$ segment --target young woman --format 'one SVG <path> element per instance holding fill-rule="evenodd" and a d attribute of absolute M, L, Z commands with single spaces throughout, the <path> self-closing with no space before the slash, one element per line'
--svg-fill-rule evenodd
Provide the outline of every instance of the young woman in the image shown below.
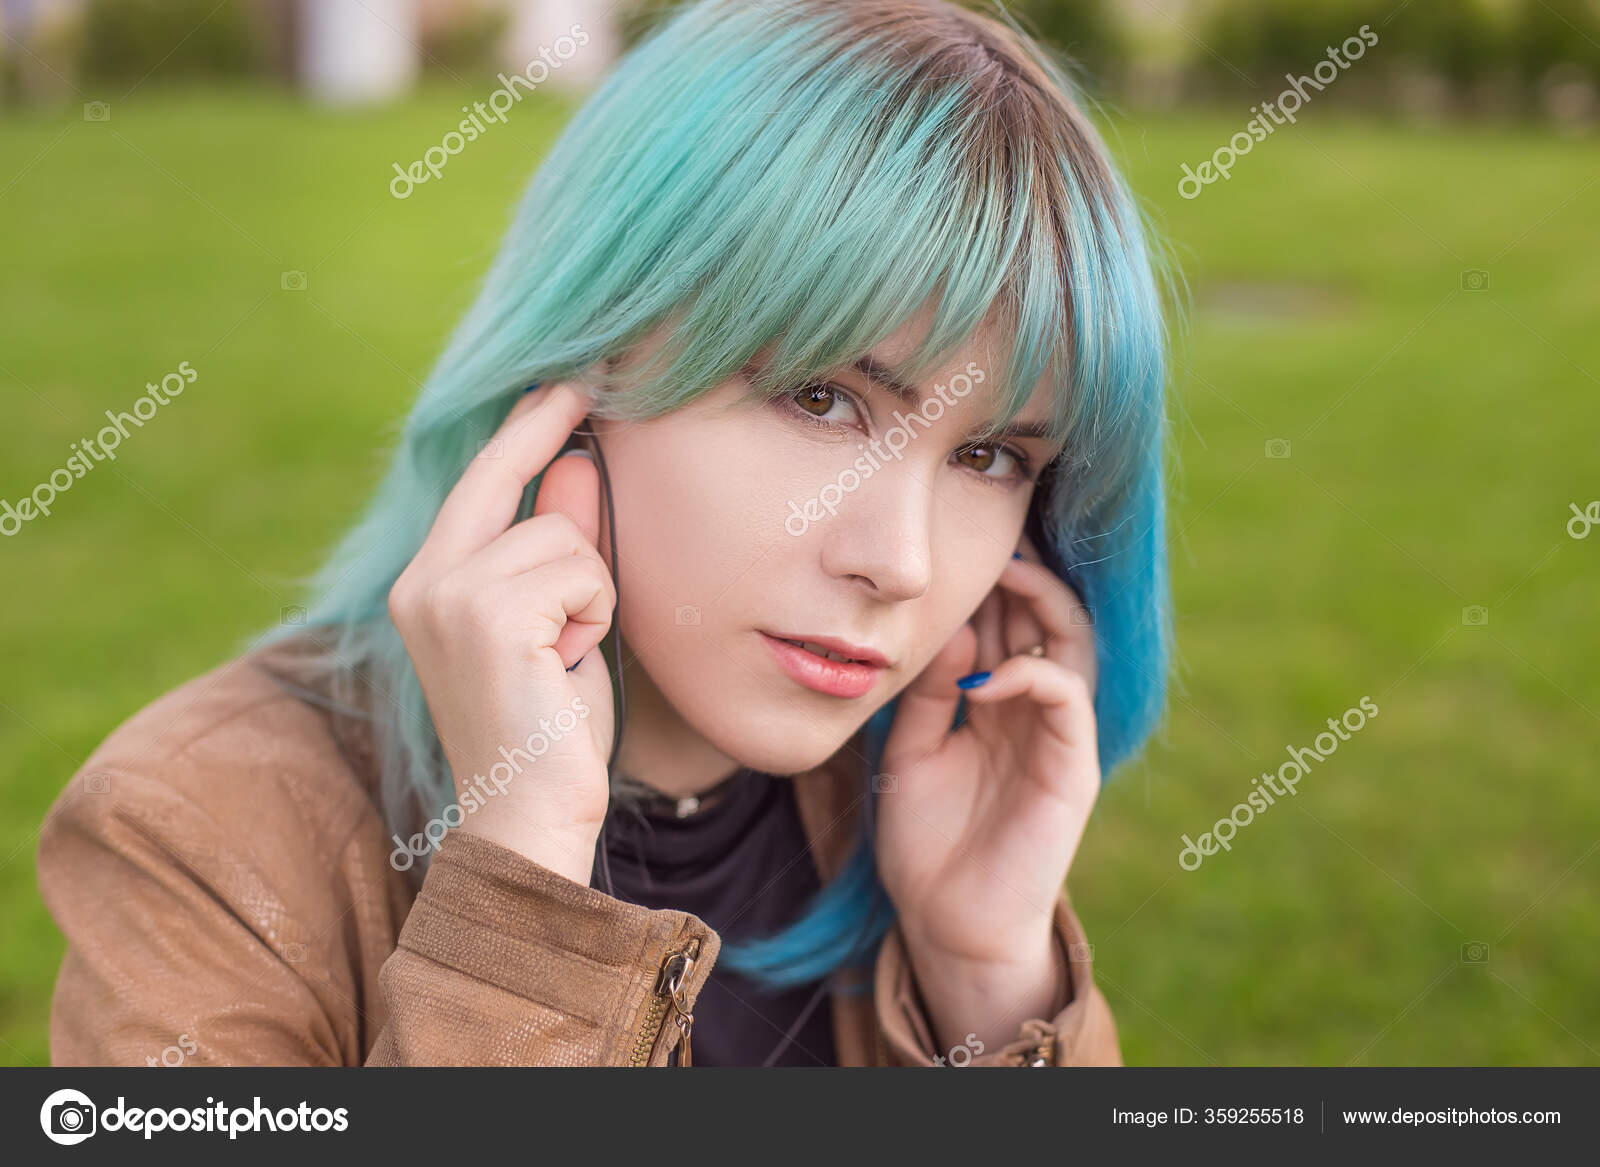
<path fill-rule="evenodd" d="M 379 494 L 321 574 L 306 622 L 163 698 L 113 733 L 51 812 L 39 853 L 42 890 L 70 945 L 56 990 L 52 1037 L 57 1062 L 276 1064 L 1117 1064 L 1117 1035 L 1063 885 L 1103 776 L 1142 745 L 1162 710 L 1169 649 L 1162 497 L 1163 323 L 1140 219 L 1058 65 L 1009 25 L 938 0 L 707 0 L 686 6 L 628 56 L 573 120 L 535 176 L 483 289 L 423 389 Z"/>

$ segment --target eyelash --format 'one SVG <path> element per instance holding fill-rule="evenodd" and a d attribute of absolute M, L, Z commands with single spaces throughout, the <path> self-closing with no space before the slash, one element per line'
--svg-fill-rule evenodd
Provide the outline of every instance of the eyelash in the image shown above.
<path fill-rule="evenodd" d="M 859 415 L 865 415 L 865 408 L 855 394 L 836 383 L 819 381 L 808 383 L 786 393 L 778 399 L 787 411 L 807 423 L 826 430 L 837 430 L 840 423 L 828 422 L 800 407 L 796 400 L 802 394 L 817 389 L 825 389 L 848 400 Z M 1025 485 L 1034 481 L 1032 462 L 1025 452 L 1010 444 L 997 446 L 987 443 L 975 443 L 957 450 L 957 454 L 978 449 L 992 448 L 1006 452 L 1015 460 L 1018 469 L 1013 475 L 997 477 L 975 470 L 971 472 L 988 487 L 1011 487 Z"/>

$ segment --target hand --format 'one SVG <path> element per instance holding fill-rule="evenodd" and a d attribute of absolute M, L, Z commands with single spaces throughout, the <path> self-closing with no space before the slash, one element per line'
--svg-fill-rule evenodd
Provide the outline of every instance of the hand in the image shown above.
<path fill-rule="evenodd" d="M 1021 1020 L 1045 1013 L 1065 973 L 1053 936 L 1055 906 L 1100 787 L 1093 695 L 1097 678 L 1092 627 L 1082 603 L 1024 540 L 1022 560 L 1009 561 L 989 596 L 901 696 L 881 765 L 896 785 L 878 798 L 876 847 L 880 874 L 894 903 L 917 979 L 936 1026 L 946 1037 L 974 1031 L 999 1045 L 1010 1039 Z M 961 694 L 954 681 L 977 670 L 993 673 L 986 682 L 965 692 L 969 713 L 960 731 L 949 731 Z M 1033 645 L 1044 645 L 1043 657 L 1026 655 Z"/>
<path fill-rule="evenodd" d="M 612 681 L 598 645 L 610 627 L 617 596 L 612 575 L 595 546 L 599 527 L 599 478 L 592 459 L 571 454 L 551 461 L 592 405 L 584 390 L 566 384 L 543 386 L 521 399 L 446 497 L 429 534 L 389 593 L 389 612 L 416 670 L 455 782 L 463 830 L 481 834 L 572 880 L 589 883 L 596 840 L 609 800 L 607 767 L 613 739 Z M 512 525 L 526 484 L 544 469 L 532 517 Z"/>

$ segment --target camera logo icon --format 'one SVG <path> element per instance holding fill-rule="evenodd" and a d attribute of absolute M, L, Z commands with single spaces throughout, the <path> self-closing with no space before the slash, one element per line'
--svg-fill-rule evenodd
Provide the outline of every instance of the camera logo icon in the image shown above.
<path fill-rule="evenodd" d="M 1472 269 L 1461 272 L 1461 289 L 1467 291 L 1480 291 L 1489 289 L 1489 273 L 1481 269 Z"/>
<path fill-rule="evenodd" d="M 1291 458 L 1291 442 L 1287 439 L 1277 438 L 1266 440 L 1265 445 L 1265 457 L 1279 460 Z"/>
<path fill-rule="evenodd" d="M 105 122 L 110 120 L 110 108 L 108 103 L 101 101 L 92 101 L 84 104 L 83 111 L 84 120 L 91 122 Z"/>
<path fill-rule="evenodd" d="M 75 1145 L 95 1134 L 97 1127 L 97 1107 L 87 1096 L 77 1090 L 63 1089 L 50 1094 L 43 1103 L 40 1114 L 41 1127 L 48 1138 L 60 1145 Z"/>
<path fill-rule="evenodd" d="M 678 606 L 675 610 L 675 623 L 680 626 L 698 626 L 701 622 L 701 616 L 700 609 L 695 606 Z"/>
<path fill-rule="evenodd" d="M 1485 626 L 1489 623 L 1489 613 L 1487 607 L 1480 605 L 1471 605 L 1462 609 L 1462 624 L 1466 626 L 1474 626 L 1478 627 Z"/>
<path fill-rule="evenodd" d="M 289 270 L 281 273 L 280 286 L 283 291 L 300 292 L 307 290 L 308 281 L 306 272 L 301 270 Z"/>

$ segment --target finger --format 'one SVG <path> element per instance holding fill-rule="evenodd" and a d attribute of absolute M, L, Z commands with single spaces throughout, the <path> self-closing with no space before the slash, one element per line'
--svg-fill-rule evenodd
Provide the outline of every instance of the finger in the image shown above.
<path fill-rule="evenodd" d="M 996 584 L 1009 594 L 1028 601 L 1030 612 L 1047 634 L 1064 638 L 1086 635 L 1089 627 L 1087 610 L 1071 587 L 1042 565 L 1013 559 L 1003 570 Z"/>
<path fill-rule="evenodd" d="M 615 606 L 608 573 L 594 557 L 578 555 L 551 561 L 525 573 L 483 584 L 482 595 L 487 605 L 510 612 L 529 611 L 531 630 L 537 633 L 533 648 L 555 648 L 564 669 L 578 661 L 601 642 L 609 628 Z M 533 609 L 534 596 L 539 598 L 538 608 Z"/>
<path fill-rule="evenodd" d="M 1031 604 L 1026 597 L 1011 593 L 1001 588 L 996 590 L 1004 598 L 1004 614 L 1003 623 L 1005 648 L 1008 656 L 1026 652 L 1036 646 L 1043 646 L 1048 652 L 1049 646 L 1047 633 L 1034 615 Z"/>
<path fill-rule="evenodd" d="M 1003 627 L 1007 655 L 1015 655 L 1039 645 L 1048 649 L 1047 634 L 1034 616 L 1028 604 L 998 588 L 1005 597 Z M 1013 559 L 1039 564 L 1041 560 L 1032 542 L 1025 533 L 1020 535 Z"/>
<path fill-rule="evenodd" d="M 968 702 L 977 705 L 991 705 L 1018 697 L 1026 698 L 1037 706 L 1044 726 L 1062 745 L 1075 751 L 1082 751 L 1097 763 L 1092 769 L 1098 774 L 1097 730 L 1091 692 L 1082 676 L 1049 659 L 1019 656 L 1011 658 L 998 667 L 986 682 L 966 692 Z"/>
<path fill-rule="evenodd" d="M 616 599 L 616 588 L 611 572 L 598 551 L 574 522 L 565 514 L 552 512 L 548 515 L 531 517 L 506 531 L 485 548 L 473 553 L 447 573 L 456 583 L 471 579 L 480 588 L 493 586 L 508 578 L 525 575 L 548 563 L 572 557 L 588 559 L 604 577 L 613 606 Z"/>
<path fill-rule="evenodd" d="M 593 404 L 585 391 L 569 383 L 542 387 L 519 401 L 450 491 L 417 557 L 440 563 L 453 562 L 487 544 L 511 525 L 527 483 L 549 464 Z"/>
<path fill-rule="evenodd" d="M 951 729 L 962 693 L 955 685 L 956 679 L 973 671 L 977 653 L 977 635 L 970 623 L 963 623 L 919 675 L 900 695 L 893 724 L 884 749 L 884 756 L 920 760 L 939 748 Z"/>
<path fill-rule="evenodd" d="M 1025 697 L 1038 705 L 1047 728 L 1065 744 L 1082 745 L 1086 734 L 1092 744 L 1094 731 L 1093 707 L 1083 678 L 1052 661 L 1042 658 L 1020 656 L 1011 658 L 995 669 L 984 683 L 966 692 L 967 700 L 974 704 L 991 705 L 1018 697 Z"/>
<path fill-rule="evenodd" d="M 1002 613 L 1002 596 L 997 589 L 991 589 L 970 620 L 977 634 L 976 668 L 985 671 L 993 670 L 1008 655 L 1003 638 Z"/>
<path fill-rule="evenodd" d="M 1090 683 L 1092 693 L 1097 674 L 1093 626 L 1087 609 L 1073 589 L 1041 564 L 1013 560 L 1004 569 L 997 583 L 1011 597 L 1024 605 L 1044 635 L 1031 643 L 1045 643 L 1047 657 L 1082 673 Z M 1021 644 L 1017 650 L 1024 650 L 1032 644 Z"/>

